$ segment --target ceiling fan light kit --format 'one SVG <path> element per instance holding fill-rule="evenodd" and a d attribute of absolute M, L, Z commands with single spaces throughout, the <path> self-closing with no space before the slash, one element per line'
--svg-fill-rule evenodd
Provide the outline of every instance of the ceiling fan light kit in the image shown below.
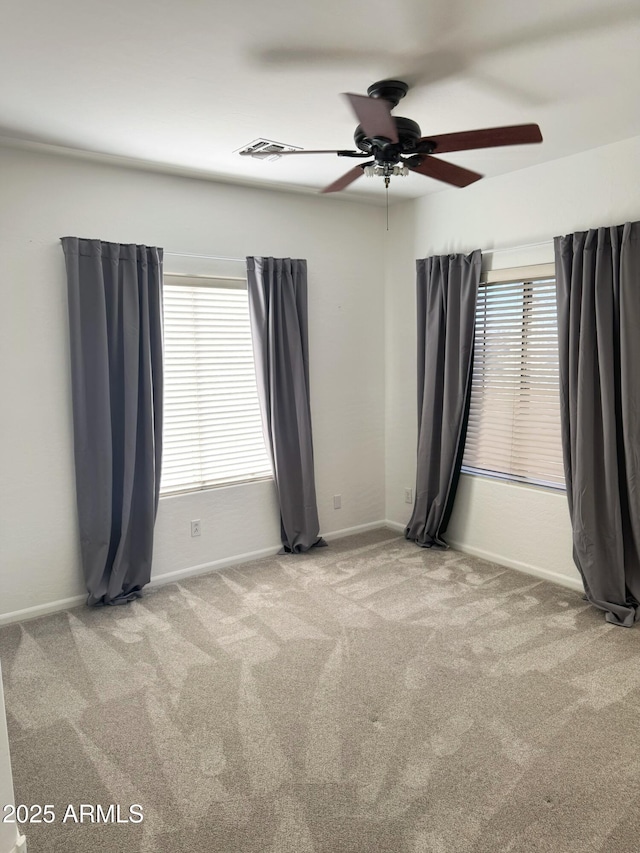
<path fill-rule="evenodd" d="M 383 176 L 383 177 L 400 176 L 405 176 L 409 174 L 409 170 L 406 166 L 398 164 L 393 166 L 380 164 L 363 164 L 363 170 L 366 177 Z"/>
<path fill-rule="evenodd" d="M 482 175 L 434 156 L 443 153 L 492 147 L 538 143 L 542 142 L 542 135 L 537 124 L 518 125 L 459 132 L 423 138 L 419 125 L 411 119 L 392 115 L 391 111 L 406 94 L 409 88 L 406 83 L 396 80 L 384 80 L 372 84 L 365 95 L 346 93 L 345 95 L 359 123 L 353 136 L 357 151 L 341 150 L 292 150 L 279 152 L 280 156 L 328 153 L 343 157 L 364 158 L 373 157 L 370 161 L 356 166 L 320 192 L 327 193 L 341 191 L 364 174 L 369 177 L 382 176 L 387 189 L 392 176 L 405 176 L 411 171 L 459 187 L 464 187 L 480 179 Z M 251 151 L 241 151 L 243 155 L 251 155 Z"/>

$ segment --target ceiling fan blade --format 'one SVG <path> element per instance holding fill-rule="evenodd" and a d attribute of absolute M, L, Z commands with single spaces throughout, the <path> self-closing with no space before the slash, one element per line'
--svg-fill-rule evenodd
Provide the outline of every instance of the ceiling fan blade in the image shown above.
<path fill-rule="evenodd" d="M 291 154 L 345 154 L 344 150 L 340 148 L 307 149 L 306 148 L 299 151 L 269 151 L 268 149 L 265 151 L 240 151 L 240 157 L 257 157 L 257 159 L 271 157 L 287 157 Z"/>
<path fill-rule="evenodd" d="M 363 175 L 363 166 L 369 164 L 359 164 L 351 169 L 331 184 L 321 190 L 321 193 L 329 193 L 341 191 L 357 179 Z"/>
<path fill-rule="evenodd" d="M 396 52 L 378 49 L 371 50 L 323 47 L 302 44 L 297 46 L 258 48 L 251 51 L 250 60 L 273 69 L 287 69 L 291 66 L 343 67 L 360 69 L 364 65 L 376 65 L 388 69 L 384 76 L 405 81 L 413 88 L 419 85 L 432 84 L 459 74 L 466 69 L 469 63 L 464 51 L 436 48 L 418 52 Z"/>
<path fill-rule="evenodd" d="M 410 170 L 424 175 L 453 185 L 459 187 L 464 187 L 484 177 L 480 174 L 443 160 L 437 158 L 430 155 L 425 155 L 418 166 L 409 165 Z"/>
<path fill-rule="evenodd" d="M 392 105 L 387 101 L 380 98 L 376 98 L 363 95 L 344 93 L 344 96 L 348 99 L 355 114 L 360 124 L 368 137 L 383 137 L 398 143 L 398 137 L 395 123 L 391 115 Z"/>
<path fill-rule="evenodd" d="M 541 89 L 536 90 L 536 80 L 533 81 L 533 85 L 517 83 L 495 73 L 491 73 L 475 65 L 469 65 L 468 72 L 470 78 L 479 86 L 502 99 L 537 109 L 550 103 L 550 98 L 548 94 L 543 94 Z"/>
<path fill-rule="evenodd" d="M 542 135 L 538 124 L 526 124 L 524 125 L 508 126 L 461 132 L 425 137 L 421 141 L 432 141 L 436 146 L 433 152 L 439 154 L 448 152 L 513 145 L 537 143 L 542 142 Z"/>
<path fill-rule="evenodd" d="M 251 58 L 256 59 L 263 65 L 268 65 L 278 67 L 285 67 L 292 64 L 299 65 L 357 65 L 364 62 L 370 62 L 380 61 L 380 51 L 351 48 L 337 48 L 324 46 L 319 47 L 307 42 L 307 44 L 265 47 L 254 47 L 251 52 Z"/>
<path fill-rule="evenodd" d="M 553 45 L 556 41 L 569 40 L 640 20 L 640 5 L 637 0 L 615 0 L 595 6 L 593 10 L 559 16 L 551 20 L 541 18 L 527 26 L 474 39 L 465 32 L 466 15 L 461 0 L 437 0 L 435 12 L 432 4 L 417 0 L 409 4 L 405 1 L 400 7 L 409 5 L 411 34 L 430 33 L 429 44 L 426 50 L 416 51 L 334 47 L 310 43 L 294 45 L 251 46 L 250 59 L 274 68 L 292 65 L 340 65 L 361 69 L 365 63 L 381 67 L 389 78 L 405 80 L 412 87 L 433 84 L 469 71 L 482 59 L 506 53 L 523 46 L 529 48 L 536 45 Z M 512 93 L 528 100 L 527 93 L 518 92 L 512 85 Z M 503 89 L 507 81 L 500 81 Z"/>
<path fill-rule="evenodd" d="M 275 152 L 281 156 L 284 156 L 306 154 L 343 154 L 345 153 L 344 149 L 319 149 L 315 150 L 309 149 L 310 150 L 305 149 L 301 150 L 298 150 Z"/>
<path fill-rule="evenodd" d="M 628 22 L 632 24 L 640 21 L 640 7 L 635 0 L 631 2 L 596 4 L 591 11 L 581 10 L 579 14 L 560 15 L 551 20 L 544 20 L 543 15 L 535 22 L 524 28 L 502 34 L 498 32 L 476 44 L 469 43 L 464 47 L 476 56 L 491 55 L 499 52 L 510 51 L 521 46 L 530 46 L 541 43 L 552 43 L 558 40 L 574 39 L 579 36 L 612 28 Z"/>

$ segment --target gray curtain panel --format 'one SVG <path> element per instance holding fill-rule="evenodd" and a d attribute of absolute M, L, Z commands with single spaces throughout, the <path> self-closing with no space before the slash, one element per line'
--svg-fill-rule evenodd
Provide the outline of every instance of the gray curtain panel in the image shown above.
<path fill-rule="evenodd" d="M 573 557 L 582 577 L 588 601 L 605 611 L 608 622 L 629 627 L 637 620 L 640 597 L 640 221 L 621 226 L 595 229 L 555 238 L 559 344 L 561 424 L 567 495 L 573 530 Z"/>
<path fill-rule="evenodd" d="M 413 513 L 405 531 L 406 538 L 423 547 L 446 546 L 443 536 L 451 513 L 460 471 L 468 413 L 473 353 L 476 303 L 481 269 L 481 252 L 477 250 L 468 255 L 437 256 L 417 261 L 418 377 L 418 439 L 416 493 Z"/>
<path fill-rule="evenodd" d="M 76 482 L 82 558 L 89 605 L 123 603 L 137 596 L 150 579 L 154 523 L 158 505 L 162 444 L 162 249 L 66 237 L 62 239 L 67 271 Z"/>
<path fill-rule="evenodd" d="M 280 508 L 282 552 L 303 552 L 314 546 L 326 544 L 319 534 L 319 524 L 316 500 L 309 385 L 307 297 L 307 266 L 305 260 L 264 257 L 247 257 L 249 305 L 258 390 L 267 449 L 271 456 Z"/>

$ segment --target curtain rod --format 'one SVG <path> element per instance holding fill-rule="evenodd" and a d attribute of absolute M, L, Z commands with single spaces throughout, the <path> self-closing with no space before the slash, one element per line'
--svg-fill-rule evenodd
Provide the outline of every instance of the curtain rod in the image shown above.
<path fill-rule="evenodd" d="M 201 259 L 225 261 L 240 262 L 245 263 L 247 258 L 238 258 L 215 256 L 193 253 L 184 253 L 165 251 L 164 256 L 183 257 L 187 257 Z"/>
<path fill-rule="evenodd" d="M 552 238 L 541 242 L 526 244 L 510 247 L 503 247 L 495 249 L 487 249 L 481 250 L 485 253 L 489 253 L 493 254 L 498 253 L 510 252 L 544 246 L 549 246 L 555 244 Z"/>

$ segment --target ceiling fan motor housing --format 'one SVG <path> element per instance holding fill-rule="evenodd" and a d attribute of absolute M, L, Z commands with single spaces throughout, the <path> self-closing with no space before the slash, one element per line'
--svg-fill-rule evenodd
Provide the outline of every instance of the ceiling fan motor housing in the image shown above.
<path fill-rule="evenodd" d="M 398 163 L 401 155 L 416 153 L 418 141 L 421 137 L 421 131 L 419 125 L 414 121 L 408 118 L 392 116 L 398 135 L 398 143 L 392 143 L 384 137 L 368 137 L 360 125 L 356 129 L 354 136 L 355 145 L 361 150 L 373 156 L 380 162 Z"/>

